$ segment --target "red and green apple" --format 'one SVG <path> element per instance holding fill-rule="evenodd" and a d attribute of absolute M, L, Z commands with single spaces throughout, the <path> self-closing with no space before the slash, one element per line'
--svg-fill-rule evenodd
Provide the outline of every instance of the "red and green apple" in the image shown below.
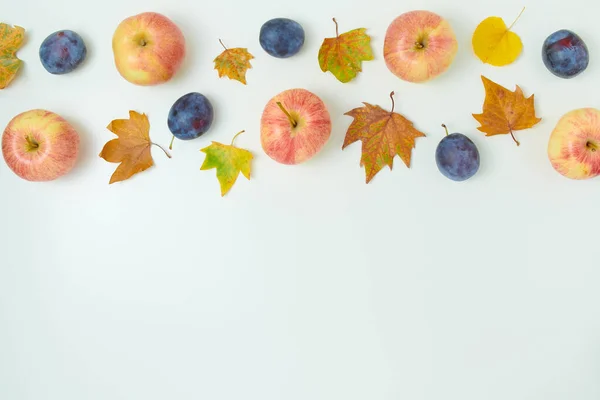
<path fill-rule="evenodd" d="M 418 83 L 428 81 L 440 75 L 447 70 L 455 58 L 458 48 L 457 39 L 448 21 L 439 15 L 425 10 L 416 10 L 399 15 L 388 27 L 384 41 L 384 60 L 389 70 L 398 77 L 406 81 Z"/>
<path fill-rule="evenodd" d="M 548 157 L 554 169 L 565 177 L 578 180 L 588 179 L 600 175 L 600 110 L 593 108 L 581 108 L 570 111 L 561 117 L 550 136 L 548 144 Z"/>
<path fill-rule="evenodd" d="M 304 162 L 315 156 L 323 147 L 330 137 L 332 126 L 329 112 L 324 102 L 315 94 L 305 89 L 298 88 L 285 90 L 272 98 L 265 106 L 261 120 L 261 140 L 262 148 L 269 157 L 282 164 L 292 165 Z"/>
<path fill-rule="evenodd" d="M 4 131 L 2 138 L 2 152 L 7 165 L 18 176 L 29 181 L 49 181 L 54 180 L 68 173 L 74 166 L 78 157 L 80 138 L 75 129 L 63 118 L 59 115 L 50 111 L 38 109 L 34 109 L 15 116 L 9 123 Z"/>

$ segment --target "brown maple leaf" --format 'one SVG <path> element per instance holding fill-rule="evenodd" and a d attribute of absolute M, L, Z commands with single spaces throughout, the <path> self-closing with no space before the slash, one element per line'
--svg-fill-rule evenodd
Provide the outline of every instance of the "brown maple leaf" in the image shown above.
<path fill-rule="evenodd" d="M 499 85 L 485 77 L 481 75 L 486 94 L 482 114 L 473 114 L 473 117 L 482 125 L 476 129 L 490 136 L 504 134 L 510 134 L 517 145 L 521 145 L 515 137 L 513 132 L 519 130 L 527 129 L 532 127 L 541 121 L 541 118 L 537 118 L 535 114 L 534 101 L 534 94 L 526 99 L 520 87 L 516 85 L 516 90 L 513 92 Z"/>
<path fill-rule="evenodd" d="M 168 157 L 171 158 L 168 152 L 160 146 L 150 141 L 149 134 L 150 125 L 147 116 L 133 111 L 129 111 L 130 118 L 113 120 L 108 126 L 107 129 L 116 134 L 119 138 L 111 140 L 105 144 L 99 156 L 109 162 L 116 163 L 120 163 L 111 177 L 109 184 L 126 180 L 135 174 L 143 171 L 154 165 L 150 149 L 151 145 L 155 145 L 163 150 Z"/>
<path fill-rule="evenodd" d="M 362 153 L 360 165 L 365 167 L 366 183 L 370 182 L 377 173 L 386 165 L 392 170 L 394 156 L 398 155 L 409 169 L 410 167 L 412 149 L 415 147 L 415 138 L 427 136 L 413 127 L 413 123 L 400 114 L 394 112 L 394 92 L 391 92 L 392 110 L 388 112 L 378 106 L 363 102 L 364 107 L 356 108 L 344 114 L 354 118 L 346 134 L 342 149 L 359 140 L 362 142 Z"/>

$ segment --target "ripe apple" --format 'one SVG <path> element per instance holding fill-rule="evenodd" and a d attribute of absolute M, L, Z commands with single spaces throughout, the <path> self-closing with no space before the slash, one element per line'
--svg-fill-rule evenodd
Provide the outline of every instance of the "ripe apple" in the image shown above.
<path fill-rule="evenodd" d="M 550 136 L 548 146 L 548 155 L 551 163 L 556 171 L 568 178 L 579 180 L 587 179 L 600 175 L 600 110 L 592 108 L 582 108 L 570 111 L 561 117 Z"/>
<path fill-rule="evenodd" d="M 46 110 L 36 109 L 17 114 L 9 123 L 2 136 L 2 150 L 5 161 L 11 170 L 20 177 L 29 181 L 50 181 L 58 178 L 69 172 L 75 164 L 78 155 L 80 138 L 77 132 L 67 121 L 57 114 Z"/>
<path fill-rule="evenodd" d="M 170 80 L 180 68 L 186 55 L 185 38 L 177 25 L 164 15 L 153 12 L 145 12 L 130 17 L 122 21 L 118 26 L 113 35 L 112 44 L 115 64 L 120 74 L 128 81 L 134 84 L 146 86 L 162 84 Z"/>
<path fill-rule="evenodd" d="M 271 99 L 264 108 L 261 120 L 261 141 L 262 147 L 266 154 L 274 160 L 283 164 L 292 165 L 304 162 L 316 155 L 323 147 L 329 138 L 332 126 L 330 116 L 325 104 L 317 95 L 305 89 L 289 89 L 280 93 Z"/>
<path fill-rule="evenodd" d="M 392 21 L 387 30 L 384 42 L 384 59 L 389 70 L 398 77 L 409 82 L 423 82 L 433 79 L 446 71 L 453 61 L 458 49 L 458 45 L 455 35 L 448 21 L 433 12 L 421 10 L 417 10 L 402 14 Z"/>

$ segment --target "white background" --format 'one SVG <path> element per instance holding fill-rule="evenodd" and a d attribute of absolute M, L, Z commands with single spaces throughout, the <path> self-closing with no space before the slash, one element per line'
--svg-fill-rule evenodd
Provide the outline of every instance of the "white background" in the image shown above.
<path fill-rule="evenodd" d="M 32 108 L 45 108 L 61 114 L 77 128 L 83 138 L 80 162 L 70 175 L 51 183 L 28 183 L 0 163 L 0 398 L 8 400 L 154 399 L 273 400 L 455 399 L 466 400 L 600 399 L 599 180 L 570 181 L 552 170 L 546 152 L 549 135 L 561 115 L 575 108 L 598 105 L 600 44 L 595 1 L 468 2 L 371 0 L 367 2 L 327 1 L 128 1 L 20 1 L 2 5 L 3 22 L 26 27 L 28 40 L 19 55 L 26 65 L 10 87 L 0 92 L 0 125 L 5 126 L 14 115 Z M 168 147 L 167 113 L 174 100 L 191 91 L 203 92 L 215 104 L 215 123 L 207 135 L 192 142 L 176 141 L 172 160 L 153 147 L 156 166 L 121 184 L 107 185 L 115 166 L 97 157 L 105 142 L 115 137 L 105 128 L 112 119 L 126 118 L 130 109 L 149 114 L 152 139 Z M 120 78 L 112 61 L 111 36 L 121 19 L 145 11 L 160 11 L 176 21 L 187 38 L 189 55 L 174 81 L 158 87 L 137 87 Z M 276 93 L 295 86 L 312 90 L 326 102 L 332 116 L 333 133 L 323 152 L 306 164 L 291 167 L 277 164 L 261 151 L 258 124 L 264 104 Z M 452 67 L 439 79 L 420 85 L 401 82 L 388 71 L 381 55 L 386 26 L 402 12 L 424 8 L 446 16 L 456 31 L 460 51 Z M 428 136 L 418 140 L 410 170 L 396 158 L 394 171 L 382 170 L 368 186 L 359 165 L 360 143 L 340 150 L 351 118 L 342 114 L 365 101 L 388 108 L 390 91 L 396 91 L 397 109 Z M 512 90 L 518 83 L 528 96 L 534 92 L 540 125 L 516 134 L 522 145 L 518 148 L 508 136 L 484 137 L 471 113 L 480 113 L 484 96 L 481 74 Z M 322 39 L 335 35 L 332 17 L 338 18 L 341 32 L 366 26 L 376 55 L 354 82 L 345 85 L 319 70 L 317 56 Z M 496 14 L 509 24 L 524 6 L 528 7 L 514 30 L 523 38 L 524 52 L 515 64 L 501 68 L 484 65 L 471 53 L 470 37 L 479 21 Z M 235 143 L 255 153 L 251 182 L 241 177 L 226 198 L 221 198 L 214 171 L 200 171 L 202 148 L 214 140 L 226 143 L 238 130 L 247 130 Z M 540 55 L 544 37 L 561 28 L 573 29 L 586 40 L 592 56 L 587 72 L 573 80 L 560 80 L 545 70 Z M 470 136 L 481 150 L 482 168 L 474 178 L 461 184 L 444 179 L 435 166 L 434 151 L 443 134 L 441 123 Z M 53 76 L 44 71 L 36 53 L 45 36 L 59 29 L 76 29 L 88 43 L 89 59 L 71 75 Z M 279 15 L 297 19 L 307 31 L 303 52 L 286 61 L 269 57 L 257 43 L 261 24 Z M 246 85 L 218 77 L 211 61 L 221 52 L 219 37 L 230 47 L 246 47 L 255 55 Z"/>

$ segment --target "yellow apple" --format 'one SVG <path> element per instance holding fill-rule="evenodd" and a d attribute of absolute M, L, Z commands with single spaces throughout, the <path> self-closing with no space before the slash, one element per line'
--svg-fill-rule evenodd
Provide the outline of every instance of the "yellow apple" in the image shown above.
<path fill-rule="evenodd" d="M 570 111 L 561 117 L 550 136 L 548 144 L 548 157 L 554 169 L 565 177 L 578 180 L 587 179 L 600 175 L 600 110 L 592 108 L 583 108 Z"/>
<path fill-rule="evenodd" d="M 146 12 L 130 17 L 122 21 L 118 26 L 113 35 L 112 44 L 115 64 L 122 77 L 134 84 L 147 86 L 160 84 L 169 81 L 180 68 L 186 54 L 185 39 L 181 31 L 176 24 L 164 15 L 153 12 Z"/>

